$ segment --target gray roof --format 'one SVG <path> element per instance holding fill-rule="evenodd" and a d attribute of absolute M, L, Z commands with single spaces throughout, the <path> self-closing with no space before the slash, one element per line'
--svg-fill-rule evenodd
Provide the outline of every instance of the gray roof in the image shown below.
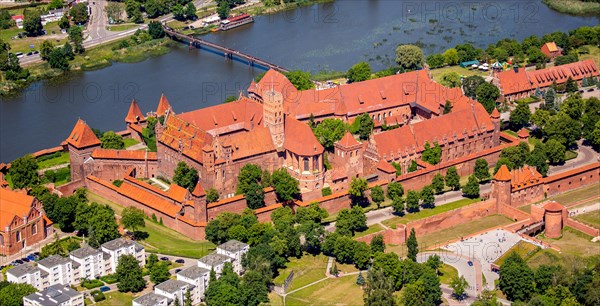
<path fill-rule="evenodd" d="M 46 258 L 39 261 L 38 264 L 45 267 L 50 268 L 54 267 L 58 265 L 62 265 L 73 261 L 67 257 L 63 257 L 58 255 L 53 255 L 51 256 Z"/>
<path fill-rule="evenodd" d="M 197 279 L 208 273 L 210 273 L 210 270 L 196 266 L 192 266 L 179 272 L 179 273 L 176 274 L 191 279 Z"/>
<path fill-rule="evenodd" d="M 25 297 L 25 299 L 35 301 L 40 304 L 44 306 L 50 306 L 59 305 L 73 298 L 84 294 L 66 286 L 57 284 L 52 286 L 51 286 L 44 290 L 43 291 L 34 293 Z"/>
<path fill-rule="evenodd" d="M 167 299 L 167 297 L 153 293 L 149 293 L 144 295 L 143 295 L 133 300 L 136 303 L 145 306 L 151 306 L 160 305 L 163 300 Z"/>
<path fill-rule="evenodd" d="M 241 251 L 243 249 L 248 247 L 249 245 L 245 243 L 235 240 L 230 240 L 218 246 L 218 248 L 222 249 L 229 252 L 233 252 L 233 253 Z"/>
<path fill-rule="evenodd" d="M 218 266 L 228 261 L 231 261 L 231 258 L 227 256 L 213 252 L 199 259 L 198 260 L 198 261 L 212 267 Z"/>
<path fill-rule="evenodd" d="M 162 290 L 169 293 L 174 293 L 184 288 L 194 288 L 195 286 L 186 282 L 178 280 L 172 279 L 170 279 L 158 285 L 155 288 Z"/>
<path fill-rule="evenodd" d="M 30 264 L 24 264 L 7 270 L 7 274 L 8 273 L 16 277 L 20 277 L 25 275 L 34 273 L 42 270 L 37 267 Z"/>
<path fill-rule="evenodd" d="M 71 252 L 70 253 L 71 256 L 81 259 L 83 259 L 90 256 L 95 256 L 102 252 L 101 251 L 97 249 L 93 248 L 89 246 L 86 246 L 75 250 Z"/>
<path fill-rule="evenodd" d="M 102 244 L 102 247 L 113 251 L 131 246 L 131 245 L 136 244 L 132 241 L 121 238 L 118 238 L 111 241 Z"/>

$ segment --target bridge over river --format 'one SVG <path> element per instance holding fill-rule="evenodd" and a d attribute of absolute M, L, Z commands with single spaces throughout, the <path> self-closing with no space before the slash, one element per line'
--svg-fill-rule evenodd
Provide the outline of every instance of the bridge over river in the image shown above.
<path fill-rule="evenodd" d="M 208 50 L 222 55 L 228 59 L 236 59 L 251 66 L 256 66 L 265 69 L 273 69 L 282 73 L 287 73 L 288 70 L 280 66 L 242 52 L 222 46 L 218 44 L 178 32 L 170 27 L 163 25 L 164 30 L 168 37 L 187 43 L 191 47 L 195 47 Z"/>

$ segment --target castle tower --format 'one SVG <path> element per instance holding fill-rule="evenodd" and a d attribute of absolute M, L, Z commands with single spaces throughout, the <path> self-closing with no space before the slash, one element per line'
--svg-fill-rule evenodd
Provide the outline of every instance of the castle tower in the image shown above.
<path fill-rule="evenodd" d="M 90 157 L 93 150 L 100 147 L 101 141 L 96 136 L 92 130 L 83 120 L 79 119 L 68 138 L 66 140 L 68 146 L 69 152 L 71 171 L 71 180 L 75 182 L 84 179 L 87 174 L 85 173 L 83 165 L 86 160 Z"/>
<path fill-rule="evenodd" d="M 283 98 L 282 94 L 273 90 L 269 90 L 263 97 L 264 100 L 263 105 L 263 110 L 264 126 L 269 128 L 275 147 L 279 150 L 283 147 L 284 141 L 285 140 L 284 133 L 284 115 Z"/>
<path fill-rule="evenodd" d="M 494 126 L 494 133 L 492 137 L 493 146 L 498 146 L 500 143 L 499 137 L 501 120 L 499 111 L 498 111 L 495 107 L 493 111 L 490 115 L 491 120 Z"/>
<path fill-rule="evenodd" d="M 171 106 L 166 97 L 164 94 L 161 94 L 161 95 L 157 108 L 155 115 L 158 117 L 164 116 L 167 112 L 169 110 L 173 111 L 172 110 Z"/>
<path fill-rule="evenodd" d="M 135 99 L 133 99 L 130 105 L 130 107 L 127 115 L 125 119 L 125 123 L 126 122 L 128 126 L 132 124 L 139 124 L 145 122 L 146 120 L 141 111 L 138 104 Z"/>
<path fill-rule="evenodd" d="M 549 238 L 560 238 L 562 234 L 563 222 L 563 212 L 564 206 L 556 202 L 552 201 L 544 205 L 545 215 L 544 213 L 545 229 L 545 236 Z"/>
<path fill-rule="evenodd" d="M 502 165 L 494 176 L 492 183 L 492 194 L 496 201 L 496 207 L 498 213 L 502 205 L 511 205 L 511 175 L 509 170 L 506 165 Z"/>

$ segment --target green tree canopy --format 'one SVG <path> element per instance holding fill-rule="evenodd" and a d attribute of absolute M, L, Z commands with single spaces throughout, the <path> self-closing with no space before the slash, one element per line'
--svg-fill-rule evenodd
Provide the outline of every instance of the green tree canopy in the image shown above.
<path fill-rule="evenodd" d="M 211 188 L 209 189 L 208 189 L 206 193 L 207 193 L 206 199 L 207 203 L 211 203 L 216 202 L 218 201 L 220 197 L 219 193 L 216 189 L 212 188 Z"/>
<path fill-rule="evenodd" d="M 316 137 L 323 147 L 328 151 L 332 152 L 334 148 L 334 143 L 342 139 L 346 132 L 349 128 L 347 124 L 343 121 L 339 119 L 328 118 L 325 119 L 314 128 L 313 131 Z"/>
<path fill-rule="evenodd" d="M 181 187 L 188 189 L 189 191 L 193 191 L 197 183 L 199 178 L 198 172 L 195 168 L 190 167 L 184 162 L 179 162 L 174 172 L 173 182 Z"/>
<path fill-rule="evenodd" d="M 476 198 L 479 197 L 480 189 L 478 180 L 475 175 L 472 175 L 468 177 L 468 182 L 464 185 L 462 189 L 463 193 L 466 197 L 472 198 Z"/>
<path fill-rule="evenodd" d="M 119 135 L 112 131 L 109 131 L 104 133 L 100 140 L 101 140 L 101 147 L 107 149 L 116 149 L 120 150 L 125 148 L 123 137 Z"/>
<path fill-rule="evenodd" d="M 370 65 L 366 62 L 363 61 L 356 64 L 349 69 L 346 74 L 349 83 L 360 82 L 367 80 L 371 78 L 371 69 Z"/>
<path fill-rule="evenodd" d="M 406 201 L 406 207 L 408 211 L 408 212 L 412 213 L 420 211 L 419 210 L 419 206 L 420 196 L 418 192 L 416 191 L 410 190 L 407 192 Z"/>
<path fill-rule="evenodd" d="M 24 12 L 23 28 L 27 35 L 32 36 L 36 36 L 42 33 L 43 28 L 39 11 L 34 9 L 25 9 Z"/>
<path fill-rule="evenodd" d="M 445 182 L 444 177 L 441 173 L 436 173 L 438 174 L 435 174 L 432 180 L 432 184 L 431 185 L 435 191 L 435 192 L 439 194 L 440 193 L 444 190 L 445 186 Z"/>
<path fill-rule="evenodd" d="M 412 45 L 399 45 L 396 50 L 396 63 L 401 67 L 407 70 L 413 70 L 417 69 L 422 68 L 425 61 L 424 55 L 422 50 L 418 46 Z"/>
<path fill-rule="evenodd" d="M 247 164 L 242 167 L 238 176 L 238 183 L 236 189 L 236 194 L 246 194 L 249 189 L 251 184 L 255 183 L 260 185 L 262 177 L 262 170 L 259 165 L 251 164 Z"/>
<path fill-rule="evenodd" d="M 461 85 L 461 78 L 459 74 L 455 72 L 447 72 L 442 75 L 442 78 L 440 83 L 445 86 L 451 88 L 460 87 Z"/>
<path fill-rule="evenodd" d="M 473 99 L 477 99 L 476 91 L 479 86 L 484 83 L 485 83 L 485 79 L 483 77 L 476 75 L 472 76 L 469 76 L 464 79 L 462 84 L 465 95 Z"/>
<path fill-rule="evenodd" d="M 476 91 L 476 95 L 477 99 L 484 107 L 489 114 L 491 114 L 493 110 L 496 106 L 496 100 L 500 97 L 500 93 L 499 89 L 495 85 L 485 82 L 477 87 Z"/>
<path fill-rule="evenodd" d="M 6 281 L 0 281 L 0 300 L 3 306 L 18 306 L 23 305 L 23 297 L 34 293 L 37 291 L 32 285 L 28 284 L 19 284 Z"/>
<path fill-rule="evenodd" d="M 434 146 L 432 148 L 429 142 L 425 142 L 423 154 L 422 152 L 422 160 L 432 165 L 434 165 L 438 164 L 441 160 L 442 149 L 441 149 L 440 145 L 436 142 L 434 142 Z"/>
<path fill-rule="evenodd" d="M 387 195 L 389 199 L 399 198 L 403 196 L 404 192 L 404 190 L 402 184 L 398 182 L 393 181 L 388 184 L 387 189 Z"/>
<path fill-rule="evenodd" d="M 379 234 L 376 234 L 372 239 L 370 243 L 370 247 L 371 253 L 373 256 L 378 252 L 384 252 L 385 250 L 385 245 L 383 235 Z"/>
<path fill-rule="evenodd" d="M 475 163 L 474 172 L 475 177 L 480 181 L 482 182 L 486 182 L 491 178 L 489 170 L 489 166 L 487 160 L 486 160 L 482 158 L 478 158 Z"/>
<path fill-rule="evenodd" d="M 379 207 L 381 204 L 385 199 L 385 197 L 383 189 L 379 186 L 373 186 L 375 187 L 371 188 L 371 198 L 374 203 Z"/>
<path fill-rule="evenodd" d="M 69 12 L 70 17 L 71 15 L 71 20 L 77 25 L 82 25 L 88 22 L 89 19 L 88 8 L 86 3 L 81 2 L 76 4 L 72 6 Z"/>
<path fill-rule="evenodd" d="M 516 252 L 512 252 L 505 260 L 500 267 L 501 272 L 498 284 L 499 287 L 509 300 L 514 301 L 527 301 L 531 296 L 534 291 L 533 285 L 534 287 L 533 279 L 534 274 L 524 261 Z"/>
<path fill-rule="evenodd" d="M 150 35 L 153 39 L 157 39 L 161 38 L 165 36 L 165 33 L 163 28 L 159 21 L 151 21 L 148 25 L 148 31 Z"/>
<path fill-rule="evenodd" d="M 263 187 L 259 184 L 255 182 L 251 182 L 247 189 L 245 193 L 245 197 L 247 201 L 247 206 L 252 209 L 257 209 L 265 206 L 264 199 L 264 191 Z"/>
<path fill-rule="evenodd" d="M 121 215 L 121 219 L 120 221 L 124 228 L 134 231 L 140 228 L 145 226 L 145 215 L 143 211 L 137 208 L 133 207 L 127 207 L 123 209 Z"/>
<path fill-rule="evenodd" d="M 364 114 L 357 116 L 352 124 L 349 128 L 352 134 L 359 135 L 361 140 L 367 140 L 372 132 L 374 127 L 374 123 L 372 118 L 370 117 L 368 113 L 364 113 Z"/>
<path fill-rule="evenodd" d="M 452 166 L 453 167 L 448 168 L 445 178 L 446 185 L 454 190 L 456 190 L 460 189 L 460 177 L 458 174 L 456 167 Z"/>
<path fill-rule="evenodd" d="M 307 90 L 313 88 L 314 88 L 314 84 L 311 80 L 311 75 L 309 72 L 305 72 L 300 70 L 294 70 L 296 71 L 291 71 L 285 74 L 285 75 L 288 79 L 294 86 L 298 90 Z"/>
<path fill-rule="evenodd" d="M 364 288 L 364 305 L 369 306 L 392 306 L 396 305 L 393 294 L 395 290 L 393 282 L 389 277 L 385 275 L 384 271 L 380 269 L 373 269 L 368 271 L 367 278 L 367 282 Z"/>
<path fill-rule="evenodd" d="M 134 256 L 130 255 L 123 255 L 119 257 L 118 264 L 116 270 L 116 277 L 118 281 L 117 287 L 120 292 L 139 292 L 143 290 L 146 286 L 146 282 L 143 277 L 142 270 L 137 260 Z"/>
<path fill-rule="evenodd" d="M 412 227 L 409 237 L 407 241 L 407 246 L 408 250 L 407 257 L 414 262 L 418 261 L 417 260 L 416 257 L 418 253 L 418 244 L 415 231 Z"/>
<path fill-rule="evenodd" d="M 512 130 L 516 131 L 524 127 L 530 122 L 531 112 L 527 103 L 520 102 L 514 110 L 510 114 L 509 120 Z"/>
<path fill-rule="evenodd" d="M 457 65 L 459 60 L 458 51 L 454 48 L 449 48 L 451 49 L 447 49 L 443 54 L 445 62 L 449 65 Z"/>
<path fill-rule="evenodd" d="M 422 190 L 420 194 L 420 197 L 422 202 L 422 206 L 426 208 L 434 208 L 435 206 L 434 188 L 430 185 L 426 185 Z"/>
<path fill-rule="evenodd" d="M 565 157 L 566 149 L 564 145 L 558 141 L 554 139 L 549 139 L 544 145 L 545 152 L 549 162 L 553 165 L 561 164 L 565 161 Z"/>
<path fill-rule="evenodd" d="M 299 182 L 288 173 L 286 169 L 282 168 L 281 169 L 275 170 L 272 175 L 272 180 L 276 195 L 279 201 L 283 202 L 287 202 L 291 201 L 295 199 L 300 195 Z"/>
<path fill-rule="evenodd" d="M 163 282 L 168 280 L 171 276 L 169 272 L 169 266 L 167 262 L 162 261 L 160 262 L 154 263 L 150 269 L 150 280 L 155 284 L 159 284 Z"/>
<path fill-rule="evenodd" d="M 21 188 L 31 187 L 39 183 L 39 177 L 37 173 L 38 165 L 36 161 L 32 155 L 25 155 L 25 156 L 18 158 L 11 163 L 11 167 L 8 172 L 12 180 L 13 187 L 17 189 L 23 189 Z"/>

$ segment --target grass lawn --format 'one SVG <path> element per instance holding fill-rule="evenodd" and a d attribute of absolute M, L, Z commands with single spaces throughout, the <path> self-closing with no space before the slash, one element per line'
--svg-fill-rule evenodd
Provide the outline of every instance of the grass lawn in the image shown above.
<path fill-rule="evenodd" d="M 327 256 L 320 254 L 316 256 L 306 253 L 299 259 L 295 258 L 291 258 L 289 262 L 286 264 L 286 268 L 279 270 L 279 275 L 272 282 L 277 285 L 282 285 L 291 272 L 294 271 L 294 277 L 286 291 L 288 292 L 304 286 L 326 277 L 325 274 L 328 260 Z M 341 265 L 338 265 L 338 269 L 342 272 Z"/>
<path fill-rule="evenodd" d="M 200 258 L 211 252 L 216 247 L 208 241 L 195 241 L 169 228 L 156 223 L 149 220 L 145 220 L 146 227 L 139 229 L 149 234 L 148 238 L 139 242 L 145 247 L 147 252 L 186 257 L 193 258 Z M 96 202 L 102 204 L 107 204 L 113 208 L 118 215 L 123 209 L 123 207 L 115 203 L 103 198 L 98 195 L 88 191 L 88 198 L 90 202 Z"/>
<path fill-rule="evenodd" d="M 570 150 L 569 150 L 565 152 L 565 160 L 570 160 L 576 158 L 578 155 L 578 153 L 574 151 Z"/>
<path fill-rule="evenodd" d="M 456 277 L 458 277 L 458 273 L 457 269 L 447 264 L 442 264 L 438 271 L 440 282 L 444 284 L 450 284 L 451 280 Z"/>
<path fill-rule="evenodd" d="M 551 245 L 559 247 L 563 254 L 579 256 L 588 256 L 597 255 L 600 248 L 600 242 L 591 242 L 592 237 L 575 230 L 569 227 L 565 227 L 562 232 L 562 237 L 557 239 L 548 238 L 543 235 L 539 235 L 538 238 Z"/>
<path fill-rule="evenodd" d="M 421 236 L 417 236 L 420 251 L 421 250 L 434 249 L 438 248 L 450 240 L 457 239 L 491 228 L 512 223 L 514 221 L 502 215 L 492 215 L 490 216 L 468 222 L 437 232 Z M 406 244 L 401 245 L 388 245 L 386 250 L 394 252 L 404 257 L 407 253 Z"/>
<path fill-rule="evenodd" d="M 530 96 L 530 97 L 523 98 L 516 101 L 514 102 L 519 103 L 524 103 L 528 104 L 536 102 L 537 102 L 540 100 L 535 98 Z"/>
<path fill-rule="evenodd" d="M 140 295 L 139 293 L 134 297 L 132 293 L 122 293 L 118 291 L 114 291 L 105 293 L 104 292 L 106 299 L 97 303 L 95 303 L 95 305 L 106 306 L 111 306 L 130 305 L 132 304 L 132 300 Z"/>
<path fill-rule="evenodd" d="M 356 285 L 357 275 L 350 275 L 350 276 L 328 279 L 319 283 L 294 293 L 286 297 L 286 305 L 290 306 L 297 305 L 334 305 L 338 306 L 345 305 L 363 305 L 363 291 L 360 286 Z"/>
<path fill-rule="evenodd" d="M 28 37 L 20 39 L 10 39 L 25 30 L 21 29 L 9 29 L 0 31 L 0 39 L 10 44 L 12 53 L 21 52 L 26 53 L 30 51 L 37 50 L 38 52 L 42 42 L 46 40 L 50 40 L 56 45 L 63 45 L 66 41 L 66 34 L 62 34 L 57 22 L 52 22 L 47 24 L 43 27 L 47 32 L 49 34 L 35 37 Z M 30 48 L 30 44 L 34 46 L 34 49 Z M 51 34 L 54 30 L 55 35 Z"/>
<path fill-rule="evenodd" d="M 127 148 L 137 144 L 140 143 L 140 142 L 135 139 L 131 138 L 125 138 L 124 140 L 125 148 Z"/>
<path fill-rule="evenodd" d="M 541 248 L 525 241 L 521 240 L 510 249 L 502 256 L 495 261 L 494 263 L 501 266 L 508 256 L 513 252 L 515 252 L 519 255 L 526 261 L 535 255 Z"/>
<path fill-rule="evenodd" d="M 477 75 L 481 76 L 485 78 L 488 74 L 488 72 L 484 72 L 477 70 L 472 70 L 460 67 L 459 65 L 455 65 L 457 66 L 443 67 L 444 68 L 431 69 L 430 71 L 433 78 L 437 83 L 441 82 L 442 76 L 446 73 L 455 72 L 462 76 L 469 77 L 467 76 Z"/>
<path fill-rule="evenodd" d="M 599 228 L 600 228 L 600 211 L 593 211 L 587 213 L 576 216 L 573 218 L 575 219 L 582 222 L 594 227 Z"/>
<path fill-rule="evenodd" d="M 120 24 L 118 25 L 114 25 L 106 26 L 106 29 L 109 31 L 123 31 L 132 29 L 142 25 L 132 24 Z"/>
<path fill-rule="evenodd" d="M 366 230 L 362 232 L 359 232 L 355 233 L 354 238 L 358 238 L 384 230 L 384 228 L 379 224 L 373 224 Z"/>
<path fill-rule="evenodd" d="M 518 138 L 517 132 L 515 132 L 511 130 L 507 129 L 507 130 L 502 131 L 508 134 L 517 138 Z"/>
<path fill-rule="evenodd" d="M 592 198 L 596 199 L 600 198 L 600 194 L 597 192 L 600 188 L 600 183 L 582 188 L 572 191 L 560 194 L 556 196 L 546 199 L 548 200 L 552 200 L 560 203 L 567 206 L 574 203 L 584 200 Z"/>
<path fill-rule="evenodd" d="M 407 224 L 408 222 L 417 220 L 421 219 L 445 212 L 461 207 L 469 205 L 481 201 L 478 197 L 477 199 L 463 199 L 436 207 L 432 209 L 423 209 L 416 213 L 408 213 L 401 217 L 397 216 L 382 222 L 385 225 L 392 228 L 396 228 L 396 224 Z"/>
<path fill-rule="evenodd" d="M 283 306 L 283 298 L 277 294 L 273 292 L 270 292 L 268 296 L 269 297 L 269 301 L 268 305 L 273 306 Z"/>
<path fill-rule="evenodd" d="M 589 48 L 589 54 L 583 54 L 579 55 L 579 60 L 581 60 L 581 61 L 590 59 L 594 60 L 597 66 L 600 65 L 600 48 L 592 45 L 587 45 L 585 46 Z"/>
<path fill-rule="evenodd" d="M 41 158 L 38 158 L 38 168 L 39 170 L 44 169 L 63 164 L 71 162 L 69 160 L 69 153 L 67 152 L 60 152 L 60 155 L 49 159 L 41 160 Z"/>

